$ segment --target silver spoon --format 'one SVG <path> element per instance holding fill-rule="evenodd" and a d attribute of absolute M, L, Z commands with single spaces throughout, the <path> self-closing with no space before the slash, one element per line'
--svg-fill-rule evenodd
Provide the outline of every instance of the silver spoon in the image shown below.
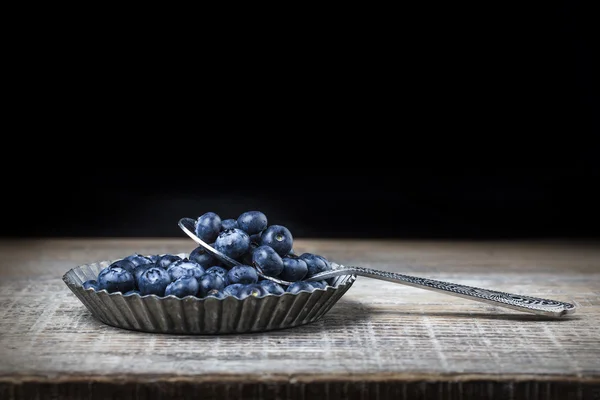
<path fill-rule="evenodd" d="M 540 315 L 555 317 L 561 317 L 565 315 L 574 313 L 576 309 L 575 305 L 569 303 L 552 300 L 485 289 L 447 282 L 411 276 L 361 267 L 339 265 L 335 263 L 331 263 L 333 270 L 322 272 L 304 280 L 305 281 L 319 281 L 342 275 L 354 275 L 367 277 L 424 289 L 486 303 L 497 306 Z M 178 224 L 185 233 L 196 242 L 214 255 L 228 266 L 242 265 L 239 262 L 221 253 L 197 237 L 195 233 L 195 220 L 191 218 L 181 218 Z M 292 283 L 267 276 L 257 271 L 258 275 L 265 279 L 268 279 L 283 285 L 288 285 Z"/>

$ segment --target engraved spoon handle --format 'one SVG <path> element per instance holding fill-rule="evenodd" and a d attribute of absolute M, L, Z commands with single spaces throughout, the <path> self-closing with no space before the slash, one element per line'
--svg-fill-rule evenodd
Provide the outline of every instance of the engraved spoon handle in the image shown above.
<path fill-rule="evenodd" d="M 482 302 L 516 310 L 536 314 L 555 317 L 559 317 L 576 312 L 576 308 L 573 304 L 552 300 L 485 289 L 458 284 L 383 271 L 361 267 L 351 266 L 333 266 L 337 269 L 316 274 L 307 280 L 310 281 L 322 280 L 337 276 L 350 274 L 372 278 L 429 290 Z"/>

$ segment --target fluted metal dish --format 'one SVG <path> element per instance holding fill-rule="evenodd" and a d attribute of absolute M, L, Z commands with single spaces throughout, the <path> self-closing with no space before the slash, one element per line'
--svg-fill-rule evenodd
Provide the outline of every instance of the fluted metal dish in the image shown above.
<path fill-rule="evenodd" d="M 105 290 L 84 289 L 82 285 L 86 280 L 97 279 L 98 273 L 116 260 L 107 260 L 78 266 L 66 272 L 63 276 L 63 281 L 95 318 L 106 324 L 123 329 L 159 333 L 186 334 L 225 334 L 269 331 L 293 327 L 311 323 L 320 319 L 325 315 L 354 283 L 356 276 L 348 275 L 336 277 L 331 286 L 310 292 L 288 293 L 277 295 L 270 294 L 262 297 L 248 297 L 241 300 L 232 296 L 221 299 L 213 297 L 201 298 L 190 296 L 179 298 L 171 295 L 164 297 L 134 294 L 126 296 L 119 292 L 109 293 Z M 179 253 L 179 257 L 189 257 L 188 253 Z"/>

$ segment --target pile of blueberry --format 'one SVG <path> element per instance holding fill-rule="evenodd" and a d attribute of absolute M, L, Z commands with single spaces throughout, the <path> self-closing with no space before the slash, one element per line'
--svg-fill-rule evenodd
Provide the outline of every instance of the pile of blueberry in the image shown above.
<path fill-rule="evenodd" d="M 201 246 L 194 249 L 185 257 L 169 254 L 147 256 L 135 253 L 117 261 L 100 271 L 97 278 L 83 283 L 84 289 L 105 290 L 110 293 L 120 292 L 127 296 L 132 294 L 183 297 L 187 296 L 224 298 L 228 296 L 234 296 L 241 299 L 251 296 L 280 295 L 286 292 L 292 293 L 325 289 L 330 282 L 326 281 L 305 282 L 306 278 L 331 269 L 329 261 L 321 255 L 311 253 L 295 254 L 293 250 L 293 238 L 289 229 L 281 225 L 269 225 L 266 215 L 259 211 L 246 211 L 236 219 L 222 219 L 215 212 L 207 212 L 196 219 L 195 228 L 196 235 L 215 249 L 242 264 L 234 267 L 228 267 Z M 259 275 L 277 278 L 291 284 L 281 285 Z"/>

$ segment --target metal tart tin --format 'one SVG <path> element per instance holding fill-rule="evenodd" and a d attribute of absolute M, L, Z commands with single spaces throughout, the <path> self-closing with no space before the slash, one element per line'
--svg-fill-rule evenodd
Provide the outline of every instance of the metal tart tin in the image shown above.
<path fill-rule="evenodd" d="M 95 318 L 108 325 L 129 330 L 157 333 L 206 335 L 260 332 L 283 329 L 303 325 L 319 320 L 327 313 L 354 283 L 356 275 L 339 276 L 325 289 L 316 289 L 312 292 L 286 293 L 279 295 L 267 295 L 263 297 L 248 297 L 242 300 L 232 296 L 221 299 L 212 297 L 202 298 L 191 296 L 180 298 L 173 296 L 140 295 L 136 294 L 124 296 L 121 292 L 109 293 L 105 290 L 84 289 L 82 285 L 86 280 L 97 279 L 98 273 L 116 260 L 105 260 L 75 267 L 63 274 L 63 281 Z M 188 257 L 187 253 L 180 253 L 180 257 Z"/>

